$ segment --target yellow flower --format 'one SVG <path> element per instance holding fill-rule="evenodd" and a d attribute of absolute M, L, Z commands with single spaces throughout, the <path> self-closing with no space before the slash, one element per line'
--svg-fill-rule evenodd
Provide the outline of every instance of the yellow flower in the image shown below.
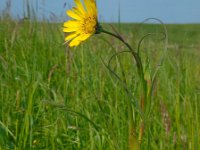
<path fill-rule="evenodd" d="M 74 7 L 66 12 L 68 16 L 69 16 L 74 20 L 70 20 L 64 23 L 64 25 L 63 32 L 64 32 L 68 33 L 66 37 L 65 38 L 66 43 L 68 43 L 70 47 L 76 46 L 90 37 L 94 34 L 97 33 L 98 24 L 97 17 L 97 12 L 96 1 L 94 0 L 84 0 L 84 6 L 81 2 L 81 0 L 74 0 L 76 7 Z"/>

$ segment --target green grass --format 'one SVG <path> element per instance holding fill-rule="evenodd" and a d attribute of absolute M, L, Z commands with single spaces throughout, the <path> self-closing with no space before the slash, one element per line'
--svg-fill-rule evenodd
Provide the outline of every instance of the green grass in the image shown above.
<path fill-rule="evenodd" d="M 128 125 L 127 102 L 128 96 L 120 83 L 107 69 L 102 62 L 101 57 L 106 63 L 116 51 L 128 50 L 120 42 L 104 34 L 96 35 L 83 44 L 69 51 L 63 44 L 64 36 L 62 32 L 62 24 L 42 23 L 25 21 L 21 22 L 15 22 L 8 20 L 0 20 L 0 68 L 0 149 L 4 150 L 9 149 L 21 150 L 33 149 L 60 150 L 64 149 L 97 150 L 124 150 L 128 149 Z M 166 150 L 173 149 L 188 149 L 195 150 L 199 149 L 200 137 L 200 120 L 199 116 L 200 112 L 199 108 L 200 104 L 200 67 L 199 63 L 200 57 L 200 25 L 167 25 L 169 37 L 168 49 L 165 60 L 159 71 L 153 95 L 151 113 L 145 120 L 145 128 L 141 147 L 144 149 Z M 122 78 L 121 72 L 123 68 L 125 75 L 122 77 L 126 80 L 128 88 L 138 100 L 140 96 L 140 88 L 138 88 L 138 78 L 135 65 L 132 61 L 130 54 L 125 53 L 114 59 L 111 64 L 113 68 Z M 148 38 L 143 43 L 141 49 L 142 53 L 143 63 L 147 64 L 147 56 L 149 59 L 150 66 L 149 71 L 151 76 L 162 54 L 165 45 L 161 39 L 163 36 L 158 34 Z M 120 31 L 128 42 L 135 48 L 141 37 L 150 32 L 158 33 L 163 31 L 161 25 L 121 24 Z M 136 113 L 137 127 L 139 127 L 139 117 Z M 110 30 L 109 26 L 103 25 Z"/>

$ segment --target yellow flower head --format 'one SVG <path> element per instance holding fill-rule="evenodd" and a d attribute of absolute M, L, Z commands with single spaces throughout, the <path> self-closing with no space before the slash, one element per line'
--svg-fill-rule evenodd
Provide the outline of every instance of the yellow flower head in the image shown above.
<path fill-rule="evenodd" d="M 63 32 L 64 32 L 68 33 L 66 37 L 65 38 L 66 43 L 69 43 L 70 48 L 71 47 L 79 45 L 80 43 L 84 41 L 97 32 L 98 21 L 97 20 L 97 11 L 96 4 L 95 0 L 84 0 L 84 6 L 81 2 L 81 0 L 74 0 L 76 7 L 74 7 L 70 10 L 67 11 L 67 15 L 71 17 L 74 20 L 70 20 L 64 23 L 64 25 Z"/>

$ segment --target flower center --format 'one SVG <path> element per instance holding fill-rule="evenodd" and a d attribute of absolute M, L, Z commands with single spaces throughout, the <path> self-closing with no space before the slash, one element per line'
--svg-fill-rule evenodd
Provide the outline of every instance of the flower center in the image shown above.
<path fill-rule="evenodd" d="M 96 28 L 97 22 L 96 18 L 94 16 L 90 16 L 86 18 L 85 17 L 82 27 L 82 31 L 86 34 L 90 34 L 94 32 L 95 32 Z"/>

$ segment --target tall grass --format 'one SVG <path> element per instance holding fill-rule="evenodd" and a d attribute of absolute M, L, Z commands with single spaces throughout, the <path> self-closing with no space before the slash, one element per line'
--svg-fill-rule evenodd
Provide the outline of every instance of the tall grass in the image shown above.
<path fill-rule="evenodd" d="M 14 149 L 18 150 L 25 149 L 94 149 L 105 150 L 120 149 L 118 150 L 128 149 L 127 145 L 128 123 L 127 105 L 126 100 L 129 98 L 119 81 L 114 78 L 106 68 L 101 59 L 102 57 L 106 63 L 115 52 L 125 48 L 123 45 L 112 38 L 104 35 L 98 35 L 93 37 L 85 43 L 74 49 L 70 50 L 63 45 L 63 41 L 62 24 L 32 21 L 28 20 L 19 21 L 15 21 L 8 19 L 1 19 L 0 24 L 0 138 L 0 149 Z M 164 63 L 160 68 L 156 82 L 152 104 L 151 114 L 145 121 L 145 130 L 142 141 L 141 149 L 190 149 L 194 150 L 199 149 L 200 135 L 199 127 L 200 123 L 199 119 L 200 93 L 200 71 L 199 60 L 200 58 L 199 25 L 167 25 L 169 36 L 169 44 L 166 59 Z M 120 76 L 125 79 L 129 88 L 136 97 L 139 97 L 138 79 L 136 69 L 129 54 L 125 53 L 112 60 L 112 67 Z M 163 41 L 157 36 L 147 38 L 142 44 L 141 51 L 143 57 L 144 63 L 150 63 L 149 77 L 157 64 L 162 53 L 163 47 Z M 143 35 L 150 32 L 159 33 L 163 28 L 159 25 L 120 24 L 120 29 L 126 39 L 135 47 Z M 139 133 L 139 127 L 135 132 Z M 140 117 L 135 116 L 136 120 Z"/>

